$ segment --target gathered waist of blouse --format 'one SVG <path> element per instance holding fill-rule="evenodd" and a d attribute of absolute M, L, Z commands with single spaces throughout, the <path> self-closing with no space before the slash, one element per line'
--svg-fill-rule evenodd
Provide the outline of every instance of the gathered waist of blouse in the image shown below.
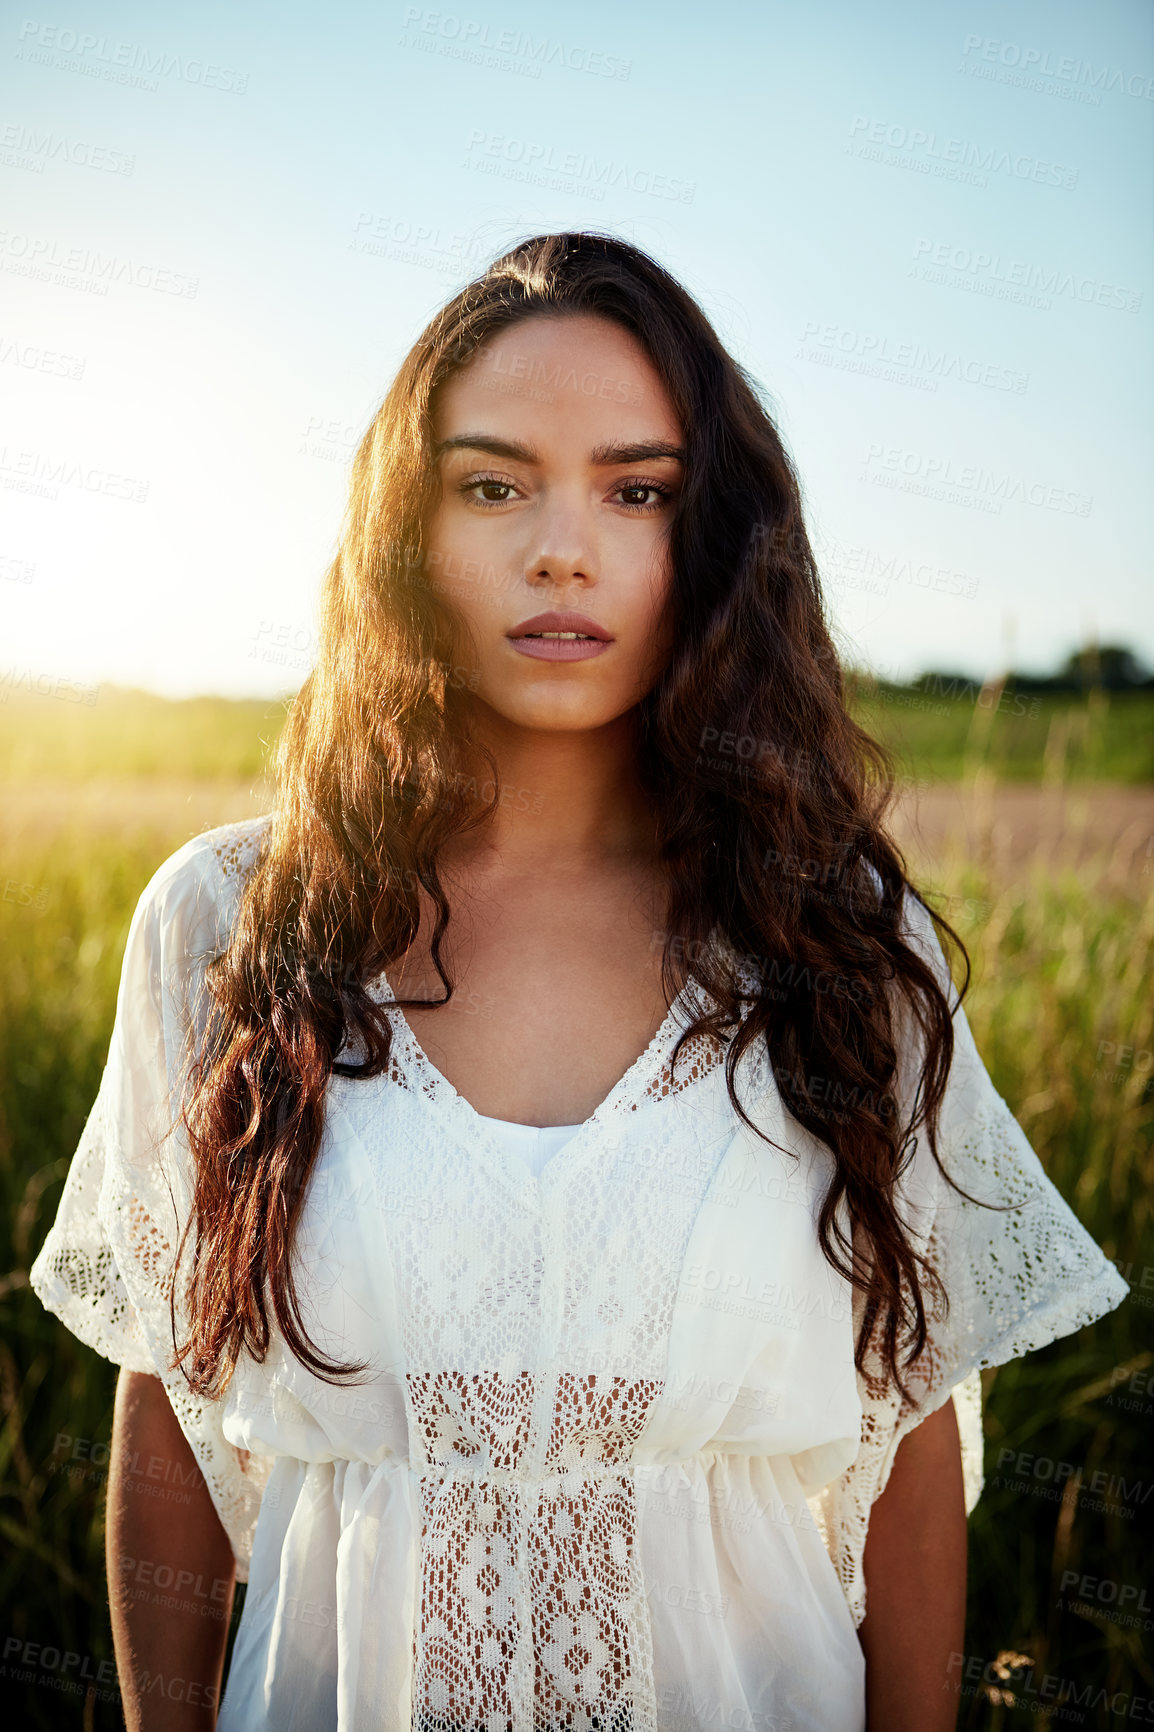
<path fill-rule="evenodd" d="M 507 1468 L 435 1462 L 422 1464 L 414 1462 L 405 1463 L 417 1478 L 486 1484 L 513 1488 L 519 1485 L 548 1488 L 556 1495 L 564 1495 L 569 1484 L 596 1479 L 616 1481 L 629 1477 L 649 1464 L 632 1461 L 612 1463 L 592 1461 L 578 1464 L 551 1464 L 540 1467 L 530 1465 Z"/>
<path fill-rule="evenodd" d="M 416 1477 L 467 1480 L 511 1486 L 520 1483 L 563 1488 L 568 1481 L 576 1482 L 591 1479 L 617 1480 L 674 1468 L 707 1467 L 716 1462 L 753 1460 L 768 1462 L 791 1458 L 757 1448 L 719 1446 L 681 1453 L 666 1451 L 651 1455 L 636 1455 L 627 1460 L 610 1463 L 592 1460 L 575 1463 L 555 1463 L 542 1466 L 526 1465 L 511 1469 L 480 1465 L 434 1462 L 422 1463 L 393 1458 L 395 1465 L 409 1468 Z"/>
<path fill-rule="evenodd" d="M 767 1516 L 790 1527 L 813 1526 L 806 1493 L 789 1458 L 750 1452 L 709 1450 L 663 1462 L 590 1463 L 585 1467 L 505 1470 L 450 1464 L 418 1464 L 397 1456 L 375 1464 L 355 1457 L 305 1461 L 286 1456 L 277 1459 L 266 1497 L 271 1510 L 296 1502 L 310 1484 L 333 1482 L 342 1529 L 360 1513 L 389 1485 L 406 1487 L 401 1497 L 440 1531 L 488 1530 L 566 1521 L 582 1527 L 600 1511 L 622 1516 L 646 1508 L 659 1515 L 685 1515 L 687 1507 L 680 1501 L 688 1496 L 695 1521 L 709 1519 L 715 1501 L 724 1505 L 726 1524 L 732 1528 L 738 1513 Z M 734 1488 L 757 1487 L 757 1495 L 746 1511 Z"/>
<path fill-rule="evenodd" d="M 662 1380 L 611 1379 L 609 1387 L 585 1390 L 581 1401 L 561 1385 L 550 1416 L 527 1399 L 499 1415 L 490 1403 L 455 1404 L 430 1397 L 414 1379 L 415 1402 L 377 1388 L 356 1398 L 344 1391 L 327 1393 L 313 1405 L 310 1392 L 233 1386 L 222 1419 L 223 1435 L 233 1447 L 270 1462 L 356 1464 L 359 1470 L 401 1471 L 421 1478 L 484 1479 L 493 1483 L 560 1486 L 566 1478 L 620 1480 L 639 1470 L 694 1463 L 704 1468 L 721 1458 L 786 1458 L 834 1449 L 855 1454 L 861 1439 L 861 1405 L 852 1382 L 839 1401 L 800 1400 L 789 1405 L 767 1398 L 759 1404 L 731 1399 L 744 1380 L 745 1367 L 735 1365 L 724 1379 L 708 1378 L 701 1412 L 686 1412 L 681 1379 L 672 1385 L 668 1404 L 651 1398 Z"/>
<path fill-rule="evenodd" d="M 394 1453 L 377 1458 L 327 1453 L 304 1457 L 281 1451 L 270 1456 L 270 1471 L 284 1472 L 295 1468 L 308 1475 L 322 1470 L 355 1471 L 373 1476 L 389 1472 L 419 1481 L 530 1490 L 561 1498 L 594 1480 L 617 1484 L 625 1480 L 719 1468 L 743 1463 L 778 1466 L 794 1459 L 788 1452 L 771 1452 L 755 1446 L 722 1445 L 682 1452 L 667 1449 L 616 1462 L 527 1464 L 512 1468 L 448 1462 L 423 1462 Z M 831 1448 L 844 1440 L 832 1440 Z"/>

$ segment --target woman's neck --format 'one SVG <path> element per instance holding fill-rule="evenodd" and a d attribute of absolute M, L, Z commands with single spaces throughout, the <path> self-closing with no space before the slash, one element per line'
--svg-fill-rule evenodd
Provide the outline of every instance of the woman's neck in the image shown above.
<path fill-rule="evenodd" d="M 481 830 L 454 837 L 446 851 L 448 863 L 476 865 L 499 860 L 515 872 L 541 865 L 560 872 L 594 862 L 647 865 L 656 859 L 656 819 L 638 776 L 636 712 L 628 712 L 608 726 L 594 730 L 532 730 L 514 726 L 479 702 L 471 741 L 490 748 L 498 768 L 500 795 L 497 810 Z M 479 808 L 491 801 L 495 792 L 489 768 L 478 751 L 467 774 Z"/>

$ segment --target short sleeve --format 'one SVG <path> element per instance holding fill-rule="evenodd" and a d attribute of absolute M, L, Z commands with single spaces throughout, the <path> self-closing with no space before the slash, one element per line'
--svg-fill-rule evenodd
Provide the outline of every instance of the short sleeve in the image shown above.
<path fill-rule="evenodd" d="M 947 1302 L 934 1304 L 927 1293 L 928 1348 L 905 1374 L 912 1398 L 904 1401 L 887 1382 L 879 1359 L 869 1354 L 859 1378 L 864 1418 L 861 1450 L 851 1468 L 822 1494 L 819 1519 L 857 1623 L 865 1614 L 865 1590 L 861 1566 L 871 1506 L 885 1488 L 900 1441 L 921 1421 L 953 1396 L 963 1447 L 968 1513 L 981 1493 L 980 1373 L 1078 1330 L 1116 1307 L 1128 1293 L 1126 1284 L 1054 1186 L 1005 1100 L 998 1093 L 978 1052 L 930 914 L 907 892 L 904 907 L 904 936 L 928 961 L 953 1008 L 954 1054 L 939 1119 L 938 1150 L 952 1187 L 933 1158 L 924 1124 L 916 1131 L 914 1151 L 898 1187 L 898 1203 L 914 1246 L 927 1257 L 941 1279 Z M 921 1062 L 909 1016 L 899 1045 L 898 1098 L 907 1124 Z M 856 1295 L 855 1327 L 861 1322 L 861 1295 Z"/>
<path fill-rule="evenodd" d="M 222 1435 L 221 1403 L 194 1396 L 180 1370 L 172 1368 L 173 1336 L 170 1296 L 177 1291 L 177 1332 L 184 1326 L 173 1262 L 191 1201 L 191 1153 L 179 1117 L 178 1084 L 187 1046 L 203 1029 L 202 981 L 205 961 L 226 942 L 244 871 L 257 854 L 264 818 L 245 826 L 227 825 L 192 840 L 165 861 L 141 894 L 130 923 L 119 983 L 114 1023 L 101 1082 L 69 1170 L 55 1220 L 30 1272 L 31 1285 L 43 1304 L 85 1343 L 121 1367 L 160 1377 L 202 1473 L 237 1560 L 239 1578 L 244 1581 L 268 1462 L 237 1449 Z"/>

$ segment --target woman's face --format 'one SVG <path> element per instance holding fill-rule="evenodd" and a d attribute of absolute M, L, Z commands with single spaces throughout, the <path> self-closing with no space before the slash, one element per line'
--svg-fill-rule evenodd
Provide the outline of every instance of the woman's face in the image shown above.
<path fill-rule="evenodd" d="M 618 324 L 594 315 L 534 315 L 497 334 L 439 393 L 434 423 L 442 492 L 427 534 L 429 581 L 446 599 L 463 629 L 453 683 L 465 685 L 505 719 L 525 728 L 574 730 L 601 727 L 631 709 L 654 686 L 669 656 L 670 640 L 663 616 L 671 579 L 668 535 L 683 477 L 683 432 L 661 380 L 640 344 Z M 594 640 L 528 635 L 551 631 L 593 633 Z"/>

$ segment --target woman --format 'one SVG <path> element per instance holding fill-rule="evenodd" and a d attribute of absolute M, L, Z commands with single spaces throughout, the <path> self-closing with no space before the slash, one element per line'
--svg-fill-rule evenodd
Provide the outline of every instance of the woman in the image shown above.
<path fill-rule="evenodd" d="M 648 256 L 610 237 L 563 233 L 523 242 L 447 305 L 414 346 L 357 454 L 344 537 L 327 580 L 320 654 L 284 729 L 275 813 L 189 842 L 143 892 L 130 931 L 107 1071 L 33 1284 L 70 1327 L 121 1365 L 109 1493 L 109 1577 L 129 1727 L 213 1725 L 234 1569 L 249 1582 L 219 1728 L 671 1732 L 702 1726 L 928 1732 L 954 1724 L 968 1504 L 957 1415 L 973 1445 L 976 1372 L 1073 1330 L 1117 1304 L 1127 1289 L 1050 1185 L 977 1054 L 929 913 L 886 832 L 889 760 L 848 716 L 792 469 L 768 413 L 691 298 Z M 142 1558 L 187 1589 L 176 1610 L 140 1588 Z"/>

